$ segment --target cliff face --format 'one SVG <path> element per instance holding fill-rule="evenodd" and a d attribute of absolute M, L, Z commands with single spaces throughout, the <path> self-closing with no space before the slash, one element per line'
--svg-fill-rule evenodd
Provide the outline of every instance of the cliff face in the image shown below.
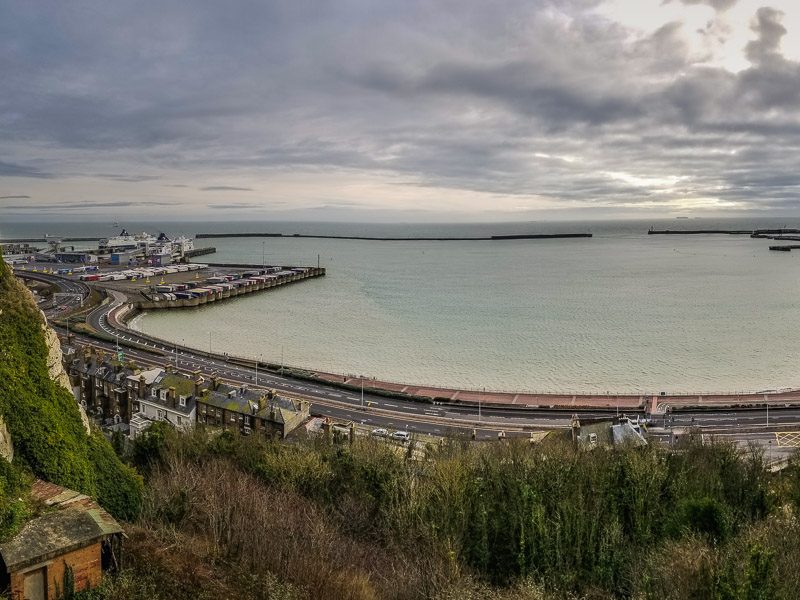
<path fill-rule="evenodd" d="M 47 362 L 48 374 L 54 382 L 72 393 L 72 390 L 68 375 L 63 366 L 63 355 L 61 350 L 61 346 L 55 331 L 46 325 L 46 319 L 42 312 L 43 322 L 42 326 L 48 351 Z M 82 406 L 78 404 L 78 408 L 82 422 L 87 434 L 91 434 L 91 427 L 90 422 Z"/>
<path fill-rule="evenodd" d="M 119 518 L 132 518 L 138 513 L 143 484 L 138 475 L 120 462 L 110 445 L 99 431 L 88 428 L 88 420 L 74 397 L 61 364 L 61 350 L 54 332 L 49 329 L 31 295 L 0 259 L 0 416 L 6 427 L 5 432 L 0 425 L 0 454 L 3 454 L 3 440 L 13 440 L 14 464 L 8 466 L 14 470 L 26 470 L 35 476 L 95 497 L 103 507 Z M 0 460 L 0 526 L 3 520 L 3 490 L 2 464 Z"/>
<path fill-rule="evenodd" d="M 62 359 L 63 357 L 59 341 L 55 331 L 47 326 L 45 321 L 42 326 L 45 337 L 45 342 L 48 348 L 47 366 L 49 375 L 52 380 L 66 389 L 71 390 L 69 379 L 67 374 L 63 367 Z"/>

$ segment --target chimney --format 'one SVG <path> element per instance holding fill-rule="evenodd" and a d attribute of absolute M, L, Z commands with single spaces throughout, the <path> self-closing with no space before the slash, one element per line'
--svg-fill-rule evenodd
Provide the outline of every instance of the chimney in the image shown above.
<path fill-rule="evenodd" d="M 266 400 L 266 396 L 262 394 L 259 399 L 258 402 L 258 410 L 263 410 L 265 406 Z"/>
<path fill-rule="evenodd" d="M 123 366 L 122 363 L 118 362 L 116 362 L 114 366 L 115 370 L 115 373 L 120 373 L 120 370 L 121 372 Z"/>
<path fill-rule="evenodd" d="M 165 371 L 169 374 L 171 374 L 174 372 L 173 365 L 172 363 L 167 363 L 165 367 Z"/>
<path fill-rule="evenodd" d="M 168 387 L 167 401 L 169 408 L 175 408 L 176 400 L 175 396 L 176 396 L 176 387 Z"/>
<path fill-rule="evenodd" d="M 69 345 L 73 345 L 75 340 L 75 335 L 72 333 L 70 333 L 67 337 L 67 344 Z"/>
<path fill-rule="evenodd" d="M 97 352 L 97 356 L 98 364 L 99 364 L 103 362 L 105 357 L 105 353 L 103 349 L 102 348 L 98 348 L 96 354 Z"/>
<path fill-rule="evenodd" d="M 193 370 L 194 388 L 194 394 L 195 398 L 199 398 L 202 394 L 202 383 L 203 383 L 200 370 Z"/>
<path fill-rule="evenodd" d="M 138 386 L 138 396 L 141 400 L 145 397 L 146 391 L 146 379 L 144 375 L 141 375 L 139 379 Z"/>
<path fill-rule="evenodd" d="M 210 388 L 212 391 L 216 391 L 218 386 L 218 377 L 217 373 L 213 373 L 210 378 L 211 379 L 211 383 Z"/>

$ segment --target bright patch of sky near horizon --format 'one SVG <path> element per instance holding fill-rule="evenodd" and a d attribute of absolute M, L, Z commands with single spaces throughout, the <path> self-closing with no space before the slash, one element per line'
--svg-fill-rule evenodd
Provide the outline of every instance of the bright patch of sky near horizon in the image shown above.
<path fill-rule="evenodd" d="M 495 220 L 733 214 L 796 214 L 800 201 L 800 182 L 793 157 L 800 144 L 800 4 L 789 0 L 549 0 L 497 3 L 469 0 L 374 5 L 353 0 L 326 5 L 238 0 L 224 4 L 186 0 L 68 4 L 52 1 L 0 5 L 0 77 L 6 83 L 0 106 L 0 217 L 6 220 L 127 218 L 144 214 L 183 218 L 390 221 Z"/>

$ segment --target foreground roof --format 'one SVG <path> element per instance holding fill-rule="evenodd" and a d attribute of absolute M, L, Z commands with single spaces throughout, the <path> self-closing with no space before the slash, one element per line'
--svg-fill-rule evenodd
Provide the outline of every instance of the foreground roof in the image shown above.
<path fill-rule="evenodd" d="M 57 485 L 37 480 L 32 487 L 32 494 L 56 510 L 30 521 L 24 525 L 20 532 L 9 541 L 0 545 L 0 553 L 9 573 L 90 545 L 122 531 L 118 523 L 90 497 Z"/>

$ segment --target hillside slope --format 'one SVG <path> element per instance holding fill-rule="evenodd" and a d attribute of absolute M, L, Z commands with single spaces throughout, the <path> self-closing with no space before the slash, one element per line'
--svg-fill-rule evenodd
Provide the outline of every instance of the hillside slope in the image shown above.
<path fill-rule="evenodd" d="M 77 405 L 71 392 L 52 380 L 48 370 L 48 350 L 43 329 L 43 318 L 29 293 L 4 262 L 0 260 L 0 416 L 6 424 L 14 446 L 14 460 L 10 469 L 13 481 L 26 473 L 94 496 L 103 507 L 120 519 L 134 519 L 138 512 L 143 488 L 141 478 L 131 469 L 121 463 L 109 444 L 98 431 L 87 434 Z M 5 501 L 8 490 L 0 482 L 0 508 Z M 0 519 L 14 519 L 12 514 L 0 515 Z M 8 470 L 7 465 L 1 465 L 0 470 Z"/>

